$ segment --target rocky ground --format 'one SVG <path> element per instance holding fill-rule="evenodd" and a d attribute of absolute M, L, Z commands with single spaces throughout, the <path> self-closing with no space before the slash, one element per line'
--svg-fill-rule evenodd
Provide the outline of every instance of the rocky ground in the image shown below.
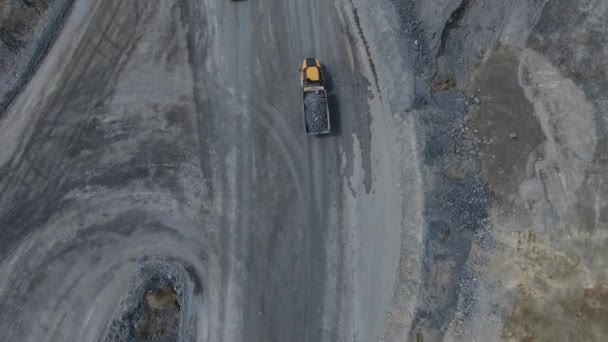
<path fill-rule="evenodd" d="M 413 340 L 601 341 L 606 338 L 605 322 L 608 317 L 605 257 L 607 200 L 604 185 L 606 144 L 605 77 L 608 67 L 602 55 L 606 48 L 606 27 L 600 18 L 607 13 L 608 5 L 601 1 L 472 1 L 427 1 L 418 5 L 395 1 L 405 24 L 402 31 L 410 47 L 417 50 L 419 105 L 415 110 L 424 162 L 428 169 L 424 271 L 424 290 L 418 292 L 417 312 L 411 321 L 394 321 L 389 327 L 389 340 L 406 337 Z"/>
<path fill-rule="evenodd" d="M 608 335 L 608 273 L 605 268 L 608 221 L 608 144 L 607 99 L 608 3 L 602 0 L 364 0 L 130 1 L 0 1 L 0 331 L 10 341 L 498 341 L 605 341 Z M 306 138 L 302 115 L 302 97 L 297 70 L 304 57 L 317 56 L 325 66 L 333 135 Z"/>

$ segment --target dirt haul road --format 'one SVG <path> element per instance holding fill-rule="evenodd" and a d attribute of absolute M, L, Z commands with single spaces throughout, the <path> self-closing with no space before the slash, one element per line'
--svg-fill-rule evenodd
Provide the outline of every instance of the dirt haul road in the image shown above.
<path fill-rule="evenodd" d="M 89 0 L 57 1 L 48 7 L 44 1 L 0 0 L 0 108 L 8 108 L 0 114 L 0 329 L 6 341 L 419 341 L 606 341 L 608 309 L 607 239 L 608 219 L 608 146 L 607 83 L 608 2 L 601 0 L 332 0 L 200 0 Z M 306 56 L 316 56 L 325 64 L 332 136 L 305 137 L 298 66 Z"/>
<path fill-rule="evenodd" d="M 408 89 L 398 95 L 388 90 L 396 82 L 408 83 L 411 77 L 406 65 L 397 77 L 375 64 L 361 27 L 365 22 L 352 2 L 273 0 L 239 2 L 219 1 L 102 1 L 76 0 L 43 61 L 0 120 L 0 254 L 0 328 L 6 341 L 87 341 L 100 340 L 295 341 L 378 340 L 384 330 L 384 316 L 390 303 L 402 234 L 411 241 L 412 280 L 416 278 L 421 226 L 415 140 L 408 118 L 391 115 L 409 101 Z M 326 65 L 334 135 L 320 138 L 305 137 L 297 66 L 307 56 L 316 56 Z"/>

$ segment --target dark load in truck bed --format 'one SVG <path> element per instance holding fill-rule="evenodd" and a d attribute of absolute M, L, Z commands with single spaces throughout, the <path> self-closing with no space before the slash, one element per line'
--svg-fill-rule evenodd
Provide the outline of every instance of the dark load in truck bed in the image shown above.
<path fill-rule="evenodd" d="M 330 130 L 327 96 L 326 91 L 321 87 L 317 87 L 319 88 L 307 89 L 303 92 L 304 111 L 306 134 L 321 134 L 328 133 Z"/>

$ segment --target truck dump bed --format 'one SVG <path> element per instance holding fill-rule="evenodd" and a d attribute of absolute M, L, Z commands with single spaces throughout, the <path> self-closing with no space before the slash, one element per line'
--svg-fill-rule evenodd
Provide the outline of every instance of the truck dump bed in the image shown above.
<path fill-rule="evenodd" d="M 312 88 L 305 88 L 303 93 L 304 111 L 306 134 L 322 134 L 329 133 L 330 129 L 329 114 L 328 108 L 327 93 L 323 87 L 316 87 Z"/>

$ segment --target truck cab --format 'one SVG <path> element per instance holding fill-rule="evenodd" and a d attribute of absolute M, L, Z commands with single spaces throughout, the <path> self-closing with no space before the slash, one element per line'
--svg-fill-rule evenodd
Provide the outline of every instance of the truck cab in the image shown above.
<path fill-rule="evenodd" d="M 300 70 L 301 72 L 300 79 L 301 77 L 301 85 L 303 88 L 307 86 L 313 86 L 317 85 L 320 86 L 324 86 L 324 81 L 323 74 L 321 68 L 321 64 L 317 58 L 306 58 L 303 62 Z"/>

